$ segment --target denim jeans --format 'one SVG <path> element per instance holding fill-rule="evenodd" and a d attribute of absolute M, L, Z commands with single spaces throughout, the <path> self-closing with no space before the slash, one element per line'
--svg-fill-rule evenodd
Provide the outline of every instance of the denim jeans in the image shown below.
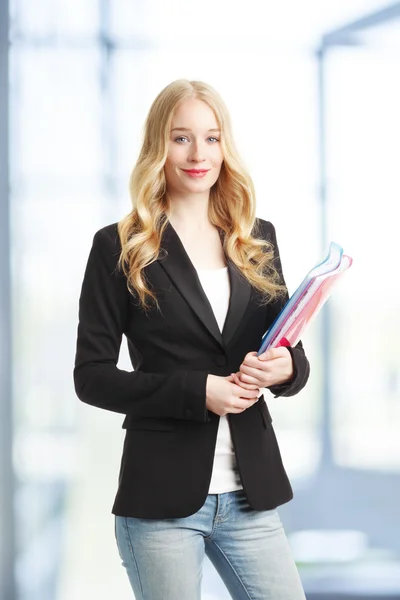
<path fill-rule="evenodd" d="M 146 519 L 116 516 L 115 521 L 115 531 L 119 553 L 129 578 L 136 600 L 201 600 L 202 559 L 207 555 L 220 575 L 234 600 L 305 600 L 301 582 L 277 510 L 255 511 L 249 506 L 243 490 L 233 492 L 208 495 L 206 502 L 198 512 L 187 517 L 172 519 Z"/>

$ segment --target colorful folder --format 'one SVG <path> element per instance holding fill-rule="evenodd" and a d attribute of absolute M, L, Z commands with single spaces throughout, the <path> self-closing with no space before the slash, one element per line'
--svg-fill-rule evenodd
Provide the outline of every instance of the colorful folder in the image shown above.
<path fill-rule="evenodd" d="M 315 266 L 306 276 L 284 307 L 271 326 L 263 336 L 261 345 L 257 355 L 259 355 L 269 348 L 284 346 L 295 346 L 307 327 L 329 297 L 335 285 L 352 264 L 352 258 L 343 254 L 343 248 L 332 241 L 326 259 Z"/>

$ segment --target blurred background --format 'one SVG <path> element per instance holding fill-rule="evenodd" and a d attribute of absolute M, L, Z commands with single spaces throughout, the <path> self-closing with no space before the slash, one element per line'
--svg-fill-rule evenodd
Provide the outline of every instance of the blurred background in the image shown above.
<path fill-rule="evenodd" d="M 330 239 L 340 243 L 355 262 L 303 340 L 313 370 L 307 387 L 295 398 L 267 398 L 296 498 L 280 510 L 309 600 L 400 598 L 400 309 L 398 205 L 400 198 L 400 4 L 370 0 L 236 1 L 220 0 L 192 4 L 176 0 L 0 0 L 0 570 L 0 600 L 80 600 L 85 598 L 129 600 L 133 597 L 115 546 L 112 511 L 123 438 L 121 416 L 84 405 L 75 398 L 72 379 L 80 287 L 94 232 L 129 212 L 128 178 L 140 147 L 144 118 L 156 94 L 171 81 L 181 77 L 206 80 L 220 92 L 231 112 L 237 144 L 254 180 L 258 196 L 258 215 L 275 223 L 286 280 L 291 294 L 309 269 L 326 254 Z M 203 600 L 226 600 L 230 598 L 208 560 L 204 567 Z M 125 345 L 119 365 L 129 369 Z"/>

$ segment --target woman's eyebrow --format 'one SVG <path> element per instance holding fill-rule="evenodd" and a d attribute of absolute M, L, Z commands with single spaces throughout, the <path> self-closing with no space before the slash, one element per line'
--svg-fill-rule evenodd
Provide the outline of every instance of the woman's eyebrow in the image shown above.
<path fill-rule="evenodd" d="M 172 129 L 171 128 L 171 133 L 174 131 L 179 131 L 192 132 L 192 130 L 188 128 L 182 127 L 177 127 Z M 213 129 L 209 129 L 208 132 L 220 132 L 220 129 L 218 128 L 211 128 Z"/>

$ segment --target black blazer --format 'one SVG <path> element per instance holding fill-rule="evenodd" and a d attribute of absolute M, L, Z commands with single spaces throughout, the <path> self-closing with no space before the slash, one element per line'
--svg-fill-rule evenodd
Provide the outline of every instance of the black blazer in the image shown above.
<path fill-rule="evenodd" d="M 200 509 L 207 496 L 212 469 L 219 417 L 205 408 L 207 374 L 226 376 L 238 370 L 247 352 L 258 350 L 262 336 L 285 303 L 285 298 L 263 307 L 259 305 L 260 295 L 243 277 L 231 260 L 227 259 L 231 288 L 230 303 L 222 335 L 193 265 L 174 229 L 169 223 L 162 239 L 160 258 L 144 269 L 147 279 L 158 298 L 161 314 L 155 307 L 146 315 L 127 288 L 125 275 L 116 268 L 121 248 L 116 223 L 101 229 L 95 234 L 84 277 L 79 306 L 79 319 L 74 378 L 76 393 L 83 402 L 126 415 L 122 426 L 126 431 L 117 492 L 112 511 L 116 515 L 147 518 L 176 518 L 190 515 Z M 290 500 L 293 495 L 281 458 L 267 405 L 262 395 L 258 402 L 242 413 L 228 416 L 241 481 L 249 503 L 256 510 L 270 509 Z M 309 376 L 309 364 L 301 343 L 289 349 L 295 363 L 292 381 L 269 388 L 277 396 L 292 396 L 303 388 Z M 257 235 L 274 243 L 276 268 L 282 274 L 274 227 L 271 223 L 258 219 L 260 231 Z M 133 371 L 119 370 L 117 365 L 123 333 L 127 339 Z"/>

